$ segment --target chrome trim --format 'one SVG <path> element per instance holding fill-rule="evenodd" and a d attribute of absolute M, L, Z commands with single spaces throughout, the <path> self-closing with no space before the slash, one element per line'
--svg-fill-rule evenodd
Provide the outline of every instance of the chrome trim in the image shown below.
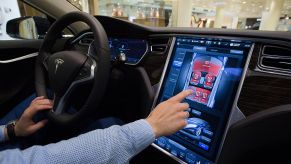
<path fill-rule="evenodd" d="M 87 51 L 87 55 L 85 56 L 90 56 L 90 52 L 92 47 L 92 45 L 94 41 L 90 43 Z"/>
<path fill-rule="evenodd" d="M 168 45 L 169 44 L 152 44 L 150 47 L 150 52 L 153 53 L 157 53 L 162 54 L 166 52 Z M 165 50 L 161 52 L 159 51 L 153 51 L 152 47 L 154 46 L 165 46 Z"/>
<path fill-rule="evenodd" d="M 291 65 L 291 62 L 279 62 L 280 64 L 284 64 Z M 290 60 L 291 60 L 291 59 L 290 58 Z"/>
<path fill-rule="evenodd" d="M 291 75 L 289 71 L 289 73 L 287 72 L 288 73 L 281 72 L 277 71 L 279 72 L 271 71 L 271 69 L 267 71 L 265 68 L 264 70 L 259 67 L 257 68 L 255 68 L 254 71 L 263 73 L 275 75 L 282 76 L 289 76 L 290 78 Z"/>
<path fill-rule="evenodd" d="M 76 44 L 74 43 L 78 42 L 78 44 L 88 46 L 94 41 L 94 37 L 93 32 L 86 32 L 84 33 L 72 41 L 71 44 Z M 92 41 L 90 41 L 92 42 L 88 44 L 86 43 L 82 43 L 81 40 L 82 42 L 82 38 L 83 40 L 85 36 L 89 35 L 88 36 L 92 35 L 93 37 Z"/>
<path fill-rule="evenodd" d="M 168 52 L 168 54 L 165 65 L 163 72 L 161 76 L 161 79 L 160 79 L 158 88 L 153 102 L 152 110 L 153 110 L 156 104 L 159 94 L 162 84 L 163 80 L 164 82 L 164 76 L 165 78 L 166 71 L 169 66 L 169 62 L 172 55 L 172 53 L 176 39 L 176 37 L 173 37 L 171 42 L 172 42 L 170 46 L 170 48 Z"/>
<path fill-rule="evenodd" d="M 268 47 L 272 47 L 277 48 L 290 50 L 291 52 L 291 49 L 290 48 L 280 47 L 282 46 L 268 45 L 264 45 L 262 51 L 261 55 L 262 54 L 265 55 L 278 56 L 280 56 L 275 54 L 275 55 L 270 54 L 266 54 L 265 52 L 265 48 Z"/>
<path fill-rule="evenodd" d="M 92 41 L 89 43 L 84 43 L 81 41 L 85 38 L 83 38 L 79 40 L 78 44 L 81 45 L 88 46 L 95 40 L 93 39 L 89 39 L 88 37 L 88 40 Z"/>
<path fill-rule="evenodd" d="M 215 161 L 215 163 L 217 163 L 222 150 L 223 145 L 228 131 L 231 124 L 232 117 L 234 117 L 235 112 L 236 114 L 235 110 L 239 109 L 238 105 L 237 104 L 242 87 L 245 79 L 248 68 L 250 61 L 254 48 L 255 44 L 253 42 L 252 45 L 249 51 L 245 64 L 243 73 L 242 73 L 240 82 L 238 87 L 237 90 L 234 101 L 233 100 L 233 105 L 230 112 L 227 123 L 226 124 L 223 136 L 222 135 L 221 143 L 219 145 L 219 149 L 218 149 Z"/>
<path fill-rule="evenodd" d="M 140 58 L 138 62 L 134 63 L 129 63 L 125 62 L 125 64 L 130 65 L 138 65 L 142 60 L 148 52 L 149 46 L 148 42 L 145 40 L 146 45 L 146 49 L 144 53 L 141 58 Z"/>
<path fill-rule="evenodd" d="M 218 160 L 224 143 L 228 129 L 229 129 L 231 121 L 231 119 L 234 115 L 236 109 L 239 109 L 237 105 L 237 104 L 242 87 L 244 81 L 246 76 L 247 71 L 250 61 L 254 48 L 254 44 L 255 46 L 254 42 L 249 50 L 249 51 L 245 64 L 243 72 L 241 78 L 236 94 L 234 101 L 233 100 L 233 105 L 230 112 L 221 141 L 219 145 L 219 148 L 215 159 L 215 163 L 217 163 L 217 159 Z M 158 98 L 165 76 L 167 70 L 169 66 L 169 62 L 171 57 L 173 54 L 173 50 L 176 39 L 176 37 L 173 37 L 169 52 L 168 51 L 168 56 L 165 65 L 159 84 L 153 103 L 152 110 L 153 110 L 158 100 Z M 163 149 L 153 143 L 152 145 L 159 150 L 160 150 L 166 154 L 179 162 L 181 162 L 181 160 Z"/>
<path fill-rule="evenodd" d="M 182 164 L 187 164 L 187 163 L 175 156 L 163 149 L 154 143 L 150 144 L 155 148 L 161 151 L 170 157 Z"/>
<path fill-rule="evenodd" d="M 71 40 L 71 44 L 75 44 L 77 41 L 82 39 L 85 35 L 89 35 L 89 34 L 93 35 L 93 32 L 86 32 L 82 34 L 72 41 Z M 94 39 L 93 38 L 93 40 L 94 40 Z"/>
<path fill-rule="evenodd" d="M 23 60 L 30 58 L 32 58 L 38 56 L 38 52 L 34 52 L 36 53 L 33 53 L 23 56 L 11 59 L 5 60 L 0 60 L 0 64 L 6 64 L 15 62 Z"/>
<path fill-rule="evenodd" d="M 286 59 L 291 61 L 291 57 L 285 57 L 269 56 L 261 56 L 259 59 L 259 68 L 263 70 L 277 71 L 281 73 L 281 72 L 289 74 L 291 77 L 291 67 L 290 69 L 286 69 L 277 67 L 267 66 L 262 63 L 262 62 L 264 58 L 281 59 Z M 291 64 L 291 63 L 284 62 L 280 62 L 286 64 Z M 278 63 L 280 63 L 279 61 Z"/>
<path fill-rule="evenodd" d="M 261 48 L 258 58 L 257 69 L 256 67 L 255 71 L 266 73 L 279 75 L 290 76 L 291 76 L 291 69 L 284 69 L 276 67 L 266 66 L 262 64 L 262 59 L 267 57 L 271 58 L 284 59 L 290 59 L 291 61 L 291 55 L 290 57 L 286 56 L 275 55 L 267 54 L 264 53 L 266 47 L 275 47 L 283 49 L 288 49 L 290 48 L 285 48 L 280 46 L 268 45 L 264 45 L 263 48 Z"/>
<path fill-rule="evenodd" d="M 65 38 L 71 38 L 75 36 L 71 34 L 70 34 L 63 34 L 62 37 Z"/>

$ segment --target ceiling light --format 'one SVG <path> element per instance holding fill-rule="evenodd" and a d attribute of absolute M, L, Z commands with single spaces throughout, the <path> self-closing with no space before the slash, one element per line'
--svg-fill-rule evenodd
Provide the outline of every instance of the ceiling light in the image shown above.
<path fill-rule="evenodd" d="M 214 3 L 216 7 L 217 6 L 222 6 L 226 5 L 226 2 L 218 1 Z"/>
<path fill-rule="evenodd" d="M 259 8 L 263 8 L 262 4 L 261 6 L 260 4 Z"/>
<path fill-rule="evenodd" d="M 248 2 L 244 1 L 241 3 L 245 4 Z"/>

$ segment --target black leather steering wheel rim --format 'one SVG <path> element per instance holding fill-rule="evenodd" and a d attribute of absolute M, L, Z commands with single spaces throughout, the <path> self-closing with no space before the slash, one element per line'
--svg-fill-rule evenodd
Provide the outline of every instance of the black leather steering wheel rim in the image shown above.
<path fill-rule="evenodd" d="M 59 19 L 52 25 L 48 31 L 39 51 L 39 54 L 36 61 L 35 70 L 35 82 L 36 92 L 38 96 L 43 96 L 47 97 L 47 90 L 46 75 L 51 67 L 45 64 L 49 59 L 52 56 L 51 51 L 56 41 L 64 29 L 71 24 L 77 22 L 83 22 L 87 24 L 90 28 L 93 33 L 94 37 L 94 42 L 92 42 L 94 49 L 94 55 L 90 55 L 90 60 L 94 61 L 96 67 L 92 70 L 94 74 L 94 78 L 92 79 L 93 85 L 90 93 L 86 101 L 83 105 L 79 111 L 74 114 L 70 114 L 62 113 L 57 114 L 53 110 L 48 112 L 48 116 L 49 120 L 57 124 L 62 126 L 71 125 L 81 120 L 93 111 L 96 110 L 105 92 L 107 81 L 108 83 L 110 68 L 110 51 L 108 43 L 108 39 L 106 33 L 104 29 L 97 19 L 89 14 L 82 12 L 72 12 L 63 16 Z M 61 52 L 68 54 L 68 53 L 72 54 L 72 52 L 67 52 Z"/>

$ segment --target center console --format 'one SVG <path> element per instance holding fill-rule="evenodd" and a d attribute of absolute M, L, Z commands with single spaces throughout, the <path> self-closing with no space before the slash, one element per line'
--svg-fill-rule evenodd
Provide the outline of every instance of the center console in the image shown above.
<path fill-rule="evenodd" d="M 219 38 L 187 36 L 176 36 L 173 41 L 170 52 L 155 101 L 155 105 L 166 100 L 184 90 L 189 89 L 193 90 L 193 94 L 187 97 L 184 101 L 188 103 L 190 107 L 188 110 L 191 116 L 187 119 L 188 124 L 185 128 L 172 135 L 160 137 L 154 142 L 153 146 L 182 163 L 193 163 L 197 164 L 208 163 L 215 163 L 221 150 L 226 133 L 236 109 L 237 98 L 239 93 L 249 60 L 250 54 L 253 47 L 253 43 L 246 40 Z"/>

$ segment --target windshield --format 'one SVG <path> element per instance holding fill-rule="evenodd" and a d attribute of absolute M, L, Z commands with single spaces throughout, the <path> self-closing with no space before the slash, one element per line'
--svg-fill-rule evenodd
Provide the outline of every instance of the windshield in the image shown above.
<path fill-rule="evenodd" d="M 278 31 L 291 31 L 291 21 L 289 17 L 291 13 L 291 0 L 67 0 L 73 5 L 80 9 L 93 15 L 104 15 L 126 20 L 148 26 L 161 27 L 181 27 L 204 28 L 214 28 L 237 29 L 259 30 Z"/>

